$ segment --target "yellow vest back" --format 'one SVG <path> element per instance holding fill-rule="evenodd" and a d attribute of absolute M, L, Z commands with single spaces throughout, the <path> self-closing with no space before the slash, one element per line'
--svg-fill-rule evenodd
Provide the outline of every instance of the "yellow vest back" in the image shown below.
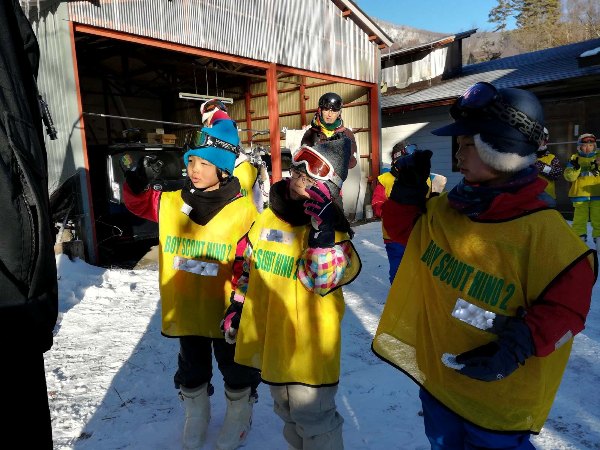
<path fill-rule="evenodd" d="M 514 317 L 519 306 L 527 307 L 539 298 L 552 281 L 574 262 L 587 256 L 594 268 L 595 256 L 571 230 L 559 213 L 553 210 L 544 210 L 502 223 L 476 223 L 448 206 L 447 193 L 429 200 L 426 214 L 419 219 L 411 235 L 402 261 L 390 291 L 373 344 L 373 350 L 382 358 L 406 372 L 440 401 L 457 414 L 482 427 L 494 430 L 539 432 L 549 412 L 570 353 L 572 339 L 547 357 L 530 357 L 525 364 L 505 379 L 489 383 L 471 379 L 445 366 L 441 360 L 443 353 L 459 354 L 496 339 L 495 335 L 462 322 L 451 315 L 457 300 L 461 299 L 492 312 Z M 562 242 L 560 246 L 548 243 Z"/>
<path fill-rule="evenodd" d="M 181 197 L 181 191 L 162 192 L 159 213 L 159 258 L 160 288 L 162 307 L 162 334 L 172 337 L 192 335 L 219 338 L 223 337 L 220 327 L 220 322 L 229 303 L 231 292 L 232 265 L 234 260 L 237 243 L 248 231 L 257 213 L 254 207 L 246 197 L 238 198 L 228 204 L 204 226 L 195 223 L 180 210 L 184 203 Z"/>

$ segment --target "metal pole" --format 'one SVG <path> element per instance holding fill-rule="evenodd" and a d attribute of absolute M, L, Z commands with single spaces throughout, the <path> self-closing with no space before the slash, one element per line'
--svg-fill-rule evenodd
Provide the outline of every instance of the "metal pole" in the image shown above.
<path fill-rule="evenodd" d="M 202 128 L 203 125 L 172 122 L 157 120 L 136 118 L 132 117 L 121 116 L 115 115 L 111 115 L 99 113 L 95 113 L 83 112 L 84 115 L 100 117 L 105 118 L 120 119 L 124 119 L 144 122 L 148 122 L 165 124 L 182 126 L 189 127 L 193 127 Z"/>

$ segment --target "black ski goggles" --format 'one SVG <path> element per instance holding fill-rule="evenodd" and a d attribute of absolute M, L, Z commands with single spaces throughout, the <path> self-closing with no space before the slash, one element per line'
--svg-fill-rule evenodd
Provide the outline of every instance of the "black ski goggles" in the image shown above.
<path fill-rule="evenodd" d="M 190 149 L 193 149 L 205 147 L 214 147 L 229 151 L 237 155 L 239 155 L 241 148 L 237 145 L 232 144 L 210 135 L 201 130 L 195 130 L 186 134 L 184 146 Z"/>
<path fill-rule="evenodd" d="M 527 115 L 523 112 L 504 102 L 496 87 L 489 83 L 485 82 L 477 82 L 472 86 L 460 97 L 455 102 L 450 109 L 450 114 L 452 118 L 458 121 L 463 120 L 479 120 L 487 118 L 485 117 L 498 119 L 519 131 L 531 141 L 539 145 L 543 144 L 544 138 L 544 126 Z"/>

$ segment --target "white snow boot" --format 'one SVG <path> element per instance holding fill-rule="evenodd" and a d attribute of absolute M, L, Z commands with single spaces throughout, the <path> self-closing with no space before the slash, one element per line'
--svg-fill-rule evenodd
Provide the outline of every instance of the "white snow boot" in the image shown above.
<path fill-rule="evenodd" d="M 223 425 L 218 437 L 216 445 L 216 450 L 233 450 L 243 445 L 251 427 L 253 406 L 256 401 L 255 395 L 251 395 L 251 387 L 240 390 L 233 390 L 225 385 L 225 393 L 227 404 L 226 414 Z"/>
<path fill-rule="evenodd" d="M 186 450 L 197 450 L 201 448 L 204 443 L 210 418 L 210 404 L 208 390 L 208 382 L 194 389 L 188 389 L 182 386 L 180 389 L 180 398 L 183 400 L 185 409 L 185 422 L 183 436 L 183 448 Z"/>

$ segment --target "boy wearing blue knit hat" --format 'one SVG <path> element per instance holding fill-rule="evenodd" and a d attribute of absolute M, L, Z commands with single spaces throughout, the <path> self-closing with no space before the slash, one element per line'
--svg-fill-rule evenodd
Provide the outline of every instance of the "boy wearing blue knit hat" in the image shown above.
<path fill-rule="evenodd" d="M 239 153 L 239 137 L 233 120 L 222 120 L 212 126 L 195 133 L 184 156 L 188 177 L 182 190 L 170 192 L 156 191 L 148 187 L 161 171 L 161 162 L 150 156 L 143 157 L 134 169 L 127 172 L 124 196 L 126 207 L 136 215 L 159 223 L 159 277 L 162 308 L 162 335 L 179 338 L 178 369 L 174 377 L 175 387 L 180 389 L 180 396 L 184 403 L 186 416 L 183 437 L 183 448 L 198 449 L 203 446 L 210 417 L 210 404 L 213 351 L 224 380 L 227 409 L 223 426 L 217 440 L 216 449 L 231 450 L 241 446 L 250 428 L 253 404 L 256 400 L 256 389 L 260 381 L 260 371 L 234 363 L 235 347 L 225 343 L 219 324 L 228 305 L 232 278 L 243 270 L 235 259 L 235 253 L 238 242 L 248 231 L 257 213 L 251 202 L 240 194 L 239 180 L 232 175 L 236 158 Z"/>

